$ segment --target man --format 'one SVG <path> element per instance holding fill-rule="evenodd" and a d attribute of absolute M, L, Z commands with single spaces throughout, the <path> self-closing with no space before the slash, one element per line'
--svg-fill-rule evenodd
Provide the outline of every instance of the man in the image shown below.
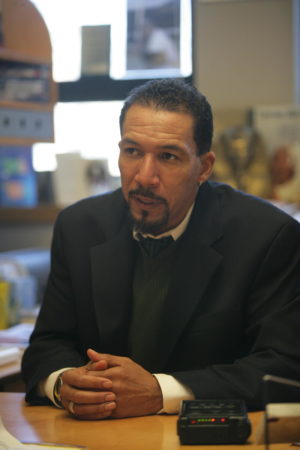
<path fill-rule="evenodd" d="M 150 81 L 133 91 L 124 104 L 120 117 L 121 135 L 119 164 L 123 189 L 101 196 L 83 200 L 63 211 L 59 216 L 54 230 L 51 271 L 45 297 L 29 347 L 25 353 L 22 368 L 27 387 L 26 400 L 31 403 L 44 403 L 47 398 L 81 419 L 95 419 L 137 416 L 161 412 L 177 413 L 182 399 L 205 398 L 244 398 L 250 410 L 263 407 L 263 374 L 273 374 L 296 379 L 300 376 L 300 225 L 292 218 L 268 203 L 208 180 L 213 168 L 215 157 L 210 150 L 212 137 L 212 117 L 210 107 L 205 97 L 190 85 L 174 80 Z M 144 238 L 150 235 L 156 239 L 172 235 L 171 243 L 165 247 L 165 239 L 157 241 L 162 248 L 157 254 L 152 253 L 156 246 Z"/>

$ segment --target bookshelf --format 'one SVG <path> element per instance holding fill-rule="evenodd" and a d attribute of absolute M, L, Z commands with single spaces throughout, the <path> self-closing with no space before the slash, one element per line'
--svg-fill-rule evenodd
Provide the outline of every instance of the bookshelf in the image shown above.
<path fill-rule="evenodd" d="M 0 145 L 31 145 L 36 142 L 53 142 L 54 137 L 53 120 L 53 109 L 57 99 L 56 87 L 52 77 L 52 52 L 49 34 L 44 20 L 33 4 L 28 0 L 0 0 L 1 39 L 0 54 L 1 77 L 0 90 L 0 106 L 1 110 L 0 133 Z"/>
<path fill-rule="evenodd" d="M 0 0 L 0 149 L 7 157 L 16 158 L 15 154 L 19 151 L 22 158 L 26 152 L 30 152 L 33 144 L 37 142 L 54 142 L 54 131 L 53 116 L 54 106 L 57 100 L 57 89 L 52 77 L 52 49 L 49 34 L 45 22 L 36 7 L 28 0 Z M 16 215 L 13 210 L 18 204 L 9 205 L 10 211 L 1 211 L 1 220 L 5 222 L 5 217 L 18 217 L 17 222 L 22 221 L 21 217 L 24 212 L 25 222 L 29 211 L 21 211 Z M 39 223 L 39 208 L 33 213 L 34 205 L 26 204 L 24 206 L 33 206 L 31 212 Z M 7 207 L 6 203 L 2 201 L 0 205 Z"/>
<path fill-rule="evenodd" d="M 53 224 L 62 208 L 54 205 L 50 205 L 44 206 L 43 205 L 33 208 L 0 208 L 0 223 L 4 226 L 5 225 L 18 224 Z"/>

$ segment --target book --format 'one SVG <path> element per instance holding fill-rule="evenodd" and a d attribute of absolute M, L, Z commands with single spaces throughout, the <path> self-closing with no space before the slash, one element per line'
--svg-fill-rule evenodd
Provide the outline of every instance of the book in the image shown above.
<path fill-rule="evenodd" d="M 36 176 L 33 168 L 32 157 L 32 151 L 31 147 L 0 146 L 0 206 L 11 207 L 34 207 L 37 203 L 37 191 Z"/>
<path fill-rule="evenodd" d="M 0 279 L 0 330 L 3 329 L 7 328 L 9 320 L 9 310 L 10 288 L 10 283 Z"/>
<path fill-rule="evenodd" d="M 19 348 L 20 347 L 2 344 L 0 346 L 0 367 L 3 365 L 10 363 L 19 361 L 22 353 Z"/>
<path fill-rule="evenodd" d="M 22 346 L 23 344 L 28 345 L 29 339 L 34 327 L 34 323 L 21 323 L 0 331 L 0 344 L 14 344 L 18 346 Z"/>

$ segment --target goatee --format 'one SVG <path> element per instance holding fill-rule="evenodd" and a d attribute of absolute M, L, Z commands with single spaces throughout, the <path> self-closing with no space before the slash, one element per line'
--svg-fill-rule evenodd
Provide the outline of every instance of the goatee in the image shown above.
<path fill-rule="evenodd" d="M 169 210 L 170 209 L 166 208 L 162 217 L 158 220 L 157 221 L 153 221 L 147 220 L 149 214 L 148 211 L 142 210 L 142 218 L 140 219 L 136 219 L 131 213 L 131 217 L 136 231 L 146 234 L 150 234 L 155 235 L 162 233 L 164 231 L 169 219 Z"/>
<path fill-rule="evenodd" d="M 129 201 L 129 207 L 133 223 L 136 230 L 142 233 L 147 233 L 155 235 L 160 233 L 164 231 L 164 227 L 167 225 L 169 218 L 170 213 L 167 201 L 162 197 L 157 196 L 151 191 L 145 188 L 140 187 L 136 189 L 129 191 L 128 195 Z M 149 210 L 141 210 L 142 217 L 138 220 L 131 212 L 130 203 L 130 199 L 136 196 L 140 196 L 154 200 L 160 203 L 164 206 L 164 210 L 161 218 L 155 221 L 152 221 L 148 218 L 149 214 Z"/>

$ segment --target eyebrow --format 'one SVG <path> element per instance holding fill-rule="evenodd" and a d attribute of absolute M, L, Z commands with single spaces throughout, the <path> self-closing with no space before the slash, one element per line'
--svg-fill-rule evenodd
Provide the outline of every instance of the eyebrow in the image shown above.
<path fill-rule="evenodd" d="M 136 145 L 139 145 L 138 142 L 135 141 L 131 139 L 127 138 L 121 138 L 121 141 L 119 142 L 124 143 Z"/>
<path fill-rule="evenodd" d="M 160 149 L 165 150 L 172 150 L 180 152 L 182 152 L 184 151 L 181 147 L 174 144 L 167 144 L 159 146 Z M 122 138 L 121 141 L 121 143 L 125 143 L 135 145 L 140 146 L 140 144 L 134 140 L 129 138 Z"/>

